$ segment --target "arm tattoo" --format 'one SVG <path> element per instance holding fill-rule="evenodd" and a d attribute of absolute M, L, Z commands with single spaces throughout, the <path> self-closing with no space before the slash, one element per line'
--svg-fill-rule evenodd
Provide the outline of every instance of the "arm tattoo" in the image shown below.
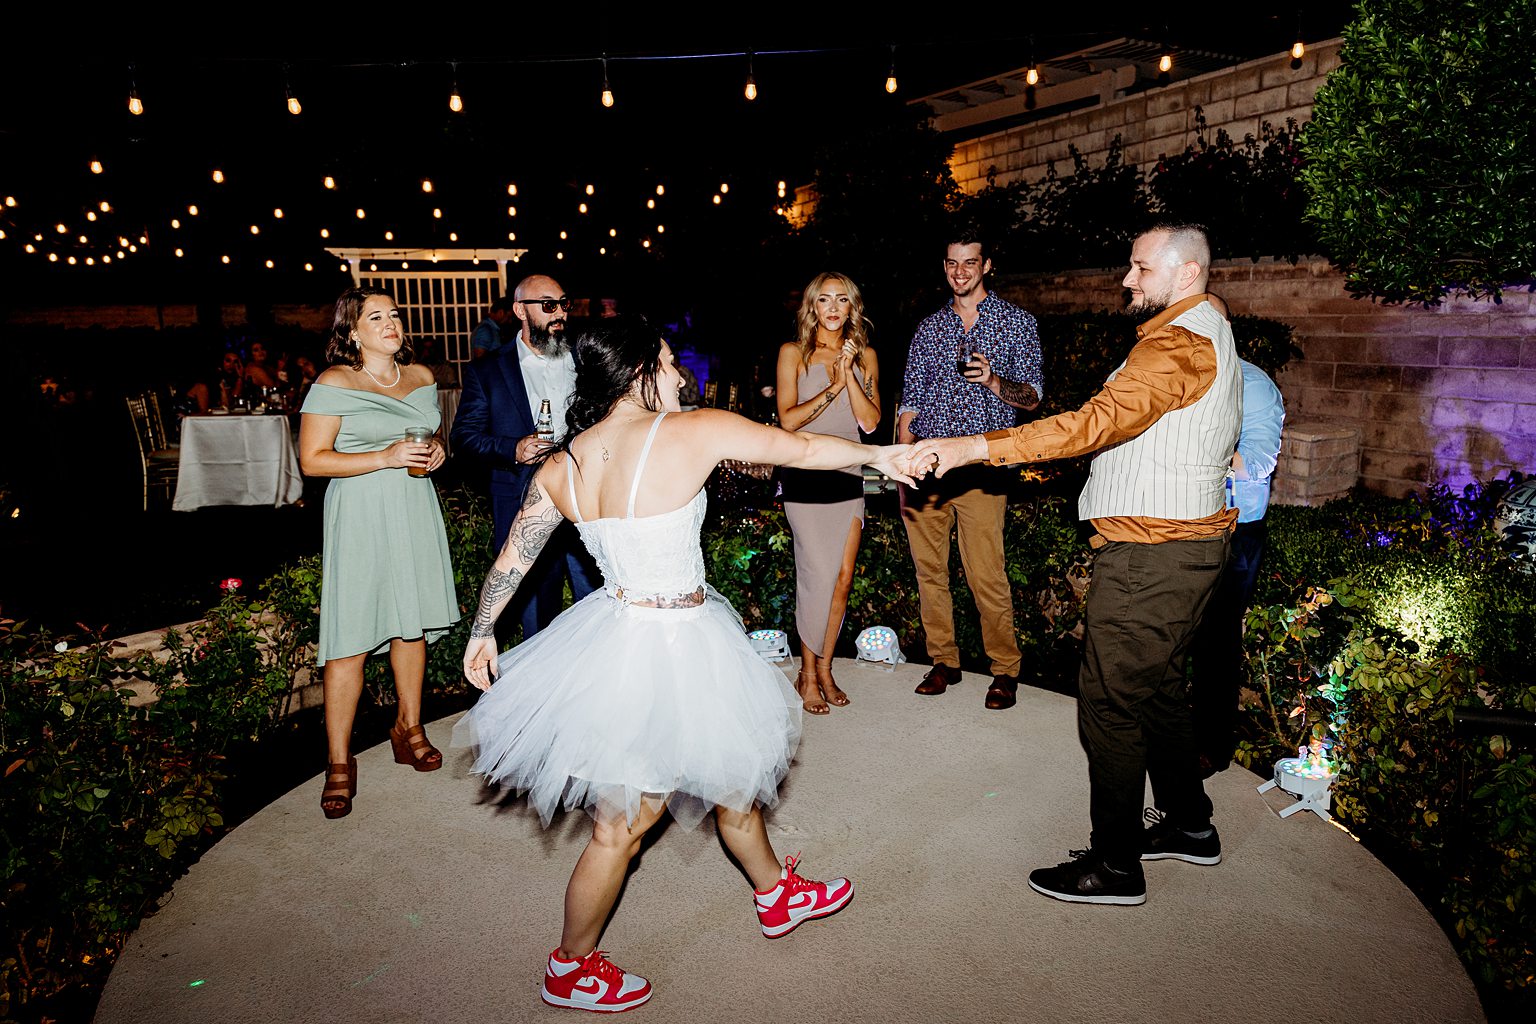
<path fill-rule="evenodd" d="M 829 388 L 822 393 L 821 398 L 809 413 L 807 422 L 815 418 L 833 402 L 835 397 Z"/>
<path fill-rule="evenodd" d="M 553 532 L 565 519 L 552 504 L 546 511 L 531 519 L 526 519 L 520 515 L 508 540 L 508 544 L 514 544 L 517 556 L 530 564 L 537 558 Z"/>
<path fill-rule="evenodd" d="M 863 390 L 867 398 L 872 402 L 874 401 L 875 387 L 873 379 L 866 377 L 863 384 Z"/>
<path fill-rule="evenodd" d="M 508 573 L 504 573 L 492 566 L 483 584 L 475 617 L 469 633 L 471 638 L 493 637 L 497 613 L 496 604 L 505 598 L 509 598 L 515 592 L 523 577 L 523 573 L 515 569 Z"/>
<path fill-rule="evenodd" d="M 1038 395 L 1033 387 L 1029 383 L 1011 381 L 998 376 L 999 390 L 999 397 L 1006 403 L 1017 408 L 1026 409 L 1032 409 L 1039 403 Z"/>

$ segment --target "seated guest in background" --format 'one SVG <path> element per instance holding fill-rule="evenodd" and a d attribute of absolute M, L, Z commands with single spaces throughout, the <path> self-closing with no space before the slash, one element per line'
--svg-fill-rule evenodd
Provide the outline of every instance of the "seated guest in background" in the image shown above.
<path fill-rule="evenodd" d="M 832 677 L 832 661 L 851 589 L 864 514 L 863 477 L 859 466 L 846 470 L 808 470 L 787 468 L 781 471 L 784 509 L 793 534 L 797 585 L 796 622 L 802 658 L 797 686 L 806 712 L 827 715 L 830 705 L 846 706 L 850 701 Z M 785 429 L 831 435 L 857 442 L 861 431 L 872 432 L 880 420 L 877 358 L 869 346 L 860 292 L 851 280 L 838 274 L 822 273 L 807 285 L 797 318 L 798 339 L 780 346 L 775 391 L 779 424 Z"/>
<path fill-rule="evenodd" d="M 228 408 L 233 399 L 242 395 L 246 379 L 243 365 L 238 352 L 225 351 L 219 370 L 208 381 L 196 381 L 185 391 L 189 407 L 186 411 L 201 414 L 209 412 L 210 408 Z"/>
<path fill-rule="evenodd" d="M 276 368 L 271 361 L 271 355 L 266 342 L 257 340 L 250 343 L 249 350 L 249 359 L 244 368 L 244 375 L 248 386 L 256 389 L 248 392 L 253 398 L 261 395 L 264 389 L 276 387 L 278 383 Z"/>
<path fill-rule="evenodd" d="M 508 295 L 493 301 L 485 319 L 474 329 L 471 338 L 471 359 L 480 359 L 500 349 L 502 345 L 501 328 L 515 318 L 514 299 Z"/>

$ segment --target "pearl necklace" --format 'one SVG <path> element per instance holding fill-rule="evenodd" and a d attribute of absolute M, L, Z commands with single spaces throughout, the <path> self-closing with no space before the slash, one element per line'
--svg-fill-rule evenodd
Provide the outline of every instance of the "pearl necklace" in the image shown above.
<path fill-rule="evenodd" d="M 392 359 L 392 363 L 394 364 L 397 371 L 396 381 L 388 385 L 384 384 L 368 370 L 366 366 L 360 362 L 359 366 L 379 388 L 391 389 L 398 385 L 403 375 L 403 367 Z"/>

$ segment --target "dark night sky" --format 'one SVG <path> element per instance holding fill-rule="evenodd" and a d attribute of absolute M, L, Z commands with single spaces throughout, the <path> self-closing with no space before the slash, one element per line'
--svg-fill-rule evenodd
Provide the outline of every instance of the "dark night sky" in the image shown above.
<path fill-rule="evenodd" d="M 1167 22 L 1115 16 L 1113 7 L 1075 17 L 999 15 L 980 5 L 931 7 L 923 15 L 893 15 L 890 5 L 843 5 L 819 14 L 769 7 L 744 13 L 725 5 L 587 5 L 579 14 L 534 16 L 509 5 L 491 19 L 472 9 L 444 9 L 444 24 L 418 25 L 422 11 L 376 23 L 359 18 L 340 26 L 240 24 L 217 34 L 192 32 L 179 22 L 144 24 L 79 45 L 15 47 L 0 75 L 8 102 L 0 113 L 0 195 L 15 195 L 18 207 L 1 211 L 0 271 L 29 287 L 7 303 L 63 289 L 82 299 L 141 288 L 148 274 L 161 294 L 174 294 L 176 280 L 258 273 L 266 257 L 280 262 L 276 275 L 295 274 L 306 259 L 336 274 L 317 229 L 328 225 L 332 243 L 389 246 L 382 234 L 394 229 L 397 243 L 447 245 L 450 229 L 467 245 L 527 247 L 547 261 L 564 227 L 571 246 L 595 250 L 611 225 L 621 231 L 615 252 L 667 222 L 677 245 L 691 218 L 721 215 L 709 200 L 721 180 L 733 185 L 727 202 L 774 205 L 776 180 L 808 181 L 817 150 L 885 106 L 1025 65 L 1032 50 L 1041 60 L 1120 36 L 1158 39 L 1246 58 L 1284 51 L 1297 35 L 1295 5 L 1188 4 Z M 49 252 L 99 255 L 104 241 L 143 232 L 153 243 L 114 267 L 68 268 L 20 250 L 42 232 Z M 1300 25 L 1309 40 L 1337 36 L 1351 5 L 1309 4 Z M 133 118 L 126 109 L 130 62 L 147 113 Z M 617 104 L 607 111 L 598 104 L 604 51 Z M 454 59 L 466 110 L 456 116 L 446 107 Z M 295 118 L 284 110 L 284 66 L 305 111 Z M 751 104 L 742 95 L 749 49 L 760 96 Z M 894 98 L 883 91 L 893 43 L 900 90 Z M 669 189 L 654 214 L 644 208 L 659 182 Z M 84 214 L 105 198 L 114 211 L 88 223 Z M 214 269 L 223 252 L 234 255 L 234 269 Z M 335 193 L 320 187 L 326 173 L 342 183 Z M 94 157 L 107 167 L 99 177 L 87 169 Z M 210 181 L 215 166 L 228 176 L 224 186 Z M 177 244 L 188 253 L 180 263 L 168 255 Z M 518 182 L 519 198 L 507 198 L 506 182 Z M 199 204 L 199 218 L 183 216 L 188 203 Z"/>

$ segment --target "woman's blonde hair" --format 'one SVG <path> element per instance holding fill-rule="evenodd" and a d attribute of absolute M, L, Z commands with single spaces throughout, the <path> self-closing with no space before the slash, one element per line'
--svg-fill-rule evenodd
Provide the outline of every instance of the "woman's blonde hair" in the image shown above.
<path fill-rule="evenodd" d="M 849 298 L 849 313 L 842 330 L 844 341 L 852 340 L 856 346 L 855 363 L 858 364 L 868 343 L 868 321 L 864 318 L 862 295 L 853 281 L 845 275 L 832 272 L 823 272 L 815 277 L 805 288 L 797 317 L 798 343 L 804 365 L 808 366 L 810 356 L 814 350 L 817 327 L 819 322 L 816 310 L 816 299 L 830 282 L 836 281 L 842 284 Z"/>

